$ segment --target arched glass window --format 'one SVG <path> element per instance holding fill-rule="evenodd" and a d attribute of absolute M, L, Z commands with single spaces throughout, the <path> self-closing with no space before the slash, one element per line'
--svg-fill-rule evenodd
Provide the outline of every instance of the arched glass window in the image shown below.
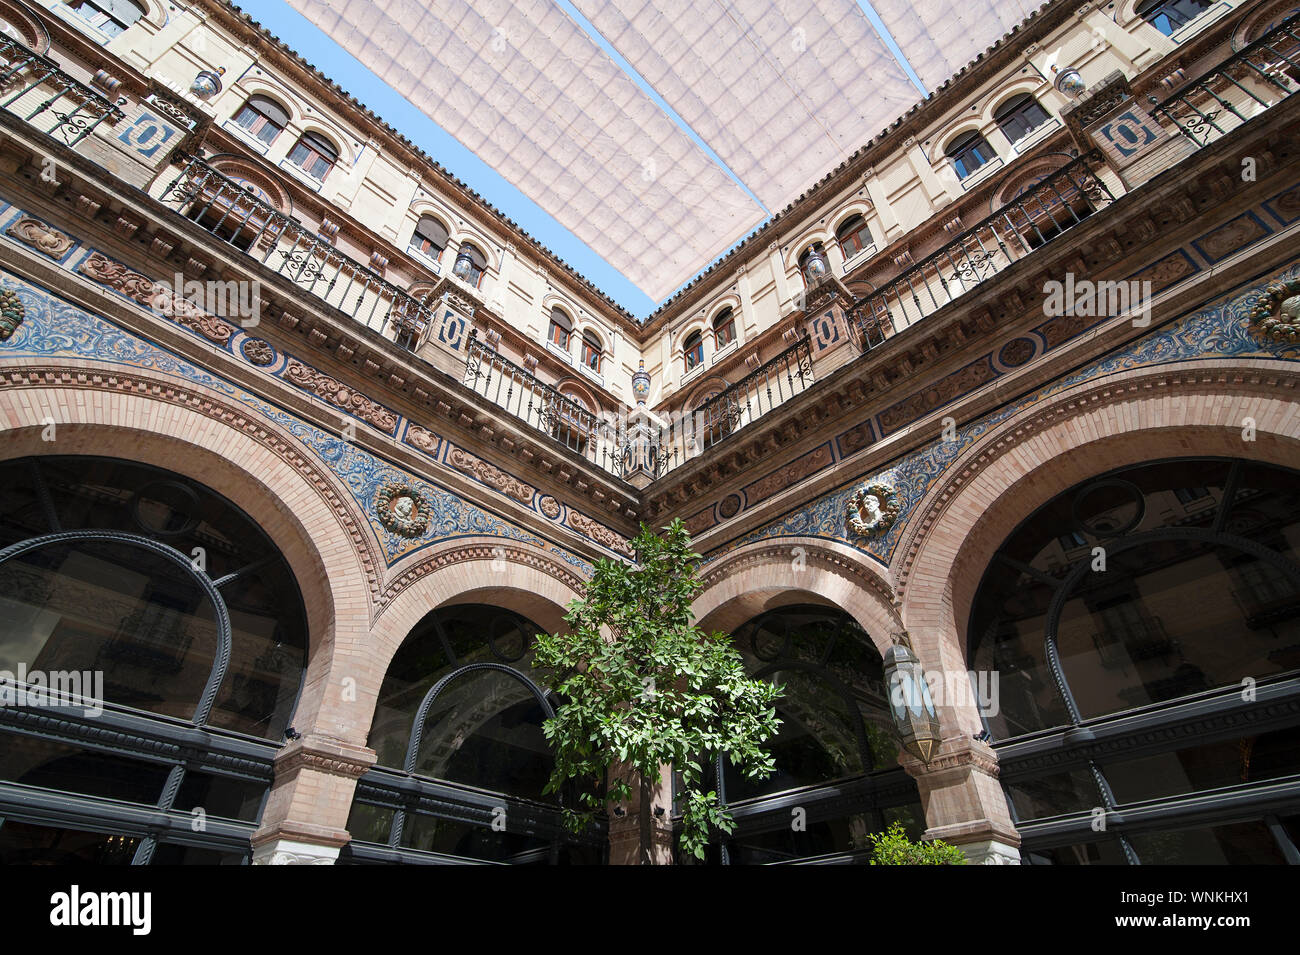
<path fill-rule="evenodd" d="M 144 8 L 131 0 L 67 0 L 67 5 L 83 19 L 109 37 L 115 37 L 124 32 L 144 15 Z"/>
<path fill-rule="evenodd" d="M 584 365 L 597 373 L 601 372 L 603 359 L 603 347 L 599 338 L 595 332 L 589 329 L 583 332 L 582 360 Z"/>
<path fill-rule="evenodd" d="M 458 278 L 475 288 L 479 287 L 486 269 L 487 261 L 485 255 L 474 245 L 465 242 L 459 249 L 453 271 Z"/>
<path fill-rule="evenodd" d="M 420 218 L 415 229 L 412 241 L 412 246 L 423 255 L 435 261 L 439 260 L 448 242 L 448 232 L 445 226 L 437 219 L 430 215 L 425 215 Z"/>
<path fill-rule="evenodd" d="M 824 606 L 794 605 L 767 612 L 733 631 L 732 640 L 746 660 L 748 674 L 784 685 L 785 693 L 775 706 L 783 724 L 769 745 L 776 761 L 776 774 L 757 783 L 726 767 L 724 774 L 725 799 L 737 818 L 737 829 L 726 842 L 731 864 L 761 864 L 819 857 L 863 864 L 869 855 L 868 835 L 900 820 L 914 839 L 926 828 L 915 784 L 897 764 L 898 746 L 890 713 L 881 657 L 869 637 L 849 614 Z M 791 828 L 790 791 L 797 790 L 809 824 L 801 832 Z M 715 848 L 711 861 L 720 861 L 721 853 Z"/>
<path fill-rule="evenodd" d="M 393 861 L 393 856 L 430 859 L 449 856 L 516 863 L 599 861 L 604 835 L 592 832 L 576 838 L 564 827 L 557 798 L 542 793 L 554 765 L 541 725 L 553 712 L 552 702 L 533 680 L 531 663 L 538 626 L 517 613 L 492 606 L 469 604 L 434 610 L 419 623 L 395 655 L 382 684 L 368 743 L 378 754 L 378 767 L 360 780 L 348 825 L 354 841 L 341 861 Z M 429 802 L 418 805 L 401 797 L 408 773 Z M 506 826 L 494 825 L 493 810 L 505 816 Z"/>
<path fill-rule="evenodd" d="M 846 219 L 836 230 L 836 236 L 846 260 L 852 258 L 874 243 L 866 219 L 862 215 L 856 214 Z"/>
<path fill-rule="evenodd" d="M 572 331 L 572 322 L 564 311 L 557 306 L 552 308 L 548 333 L 549 340 L 560 349 L 567 352 L 569 348 Z"/>
<path fill-rule="evenodd" d="M 730 345 L 736 338 L 734 313 L 732 307 L 726 307 L 715 316 L 712 324 L 715 340 L 715 348 L 720 351 Z"/>
<path fill-rule="evenodd" d="M 288 123 L 288 112 L 278 103 L 269 97 L 258 94 L 250 97 L 235 117 L 236 124 L 265 144 L 272 144 Z"/>
<path fill-rule="evenodd" d="M 1300 719 L 1256 723 L 1269 693 L 1300 694 L 1300 481 L 1293 472 L 1245 461 L 1185 459 L 1123 469 L 1081 484 L 1038 509 L 1004 542 L 985 574 L 975 601 L 968 637 L 973 671 L 998 675 L 997 706 L 983 715 L 1000 757 L 1008 795 L 1022 821 L 1165 797 L 1163 838 L 1113 827 L 1104 841 L 1083 822 L 1073 846 L 1035 842 L 1033 825 L 1021 829 L 1029 861 L 1280 861 L 1286 852 L 1263 817 L 1238 827 L 1205 827 L 1188 801 L 1220 785 L 1239 789 L 1238 798 L 1265 779 L 1300 773 Z M 1080 729 L 1108 743 L 1100 750 L 1072 746 Z M 1015 741 L 1032 735 L 1038 757 L 1029 760 Z M 1300 812 L 1298 791 L 1279 817 Z M 1265 687 L 1257 703 L 1242 685 Z M 1178 824 L 1185 804 L 1188 822 Z"/>
<path fill-rule="evenodd" d="M 1164 34 L 1170 36 L 1189 23 L 1212 5 L 1212 0 L 1146 0 L 1136 8 L 1137 14 Z"/>
<path fill-rule="evenodd" d="M 1032 131 L 1048 121 L 1050 117 L 1044 108 L 1028 93 L 1011 97 L 994 112 L 994 120 L 1010 142 L 1015 143 Z"/>
<path fill-rule="evenodd" d="M 338 161 L 338 150 L 326 137 L 314 132 L 305 132 L 289 154 L 289 161 L 317 180 L 323 181 Z"/>
<path fill-rule="evenodd" d="M 816 242 L 803 252 L 798 261 L 800 270 L 806 285 L 810 288 L 820 283 L 829 275 L 829 265 L 821 242 Z"/>
<path fill-rule="evenodd" d="M 971 131 L 955 138 L 944 151 L 951 161 L 959 177 L 963 179 L 969 176 L 995 158 L 996 154 L 981 134 Z"/>
<path fill-rule="evenodd" d="M 701 332 L 697 330 L 692 332 L 683 341 L 684 359 L 684 368 L 687 373 L 702 364 L 704 356 L 703 345 L 703 337 Z"/>
<path fill-rule="evenodd" d="M 6 807 L 0 833 L 0 861 L 162 862 L 191 854 L 179 842 L 208 851 L 214 861 L 241 861 L 226 840 L 165 827 L 160 834 L 141 823 L 140 808 L 188 811 L 195 805 L 252 833 L 260 816 L 275 758 L 291 720 L 304 673 L 307 640 L 304 604 L 288 564 L 258 526 L 231 503 L 197 482 L 173 473 L 125 461 L 92 457 L 43 456 L 0 464 L 0 671 L 26 675 L 14 687 L 31 698 L 32 686 L 58 686 L 64 699 L 58 719 L 34 735 L 9 718 L 23 710 L 0 706 L 0 799 Z M 82 796 L 110 801 L 82 807 L 90 829 L 111 834 L 100 837 L 51 824 L 44 809 Z M 17 808 L 6 791 L 14 784 L 33 788 Z M 208 747 L 193 755 L 193 724 L 203 730 Z M 93 726 L 122 728 L 111 741 L 89 730 Z M 239 755 L 233 762 L 209 758 L 209 751 Z M 166 786 L 170 775 L 178 778 L 179 789 Z"/>

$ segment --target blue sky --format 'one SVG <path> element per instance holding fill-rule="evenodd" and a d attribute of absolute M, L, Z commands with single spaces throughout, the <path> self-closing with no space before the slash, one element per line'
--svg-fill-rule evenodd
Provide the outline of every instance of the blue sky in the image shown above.
<path fill-rule="evenodd" d="M 458 177 L 634 316 L 644 317 L 658 304 L 487 164 L 398 94 L 283 0 L 244 0 L 243 9 L 263 26 Z M 716 163 L 730 174 L 725 164 L 591 26 L 566 0 L 555 2 L 590 33 L 594 39 Z M 920 88 L 920 84 L 867 1 L 858 3 Z"/>

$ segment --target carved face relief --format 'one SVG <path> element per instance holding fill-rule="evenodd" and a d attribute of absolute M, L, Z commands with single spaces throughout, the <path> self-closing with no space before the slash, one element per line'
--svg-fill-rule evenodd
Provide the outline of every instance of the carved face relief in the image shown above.
<path fill-rule="evenodd" d="M 894 490 L 890 485 L 879 482 L 871 482 L 859 488 L 850 499 L 848 503 L 847 524 L 851 535 L 875 537 L 881 535 L 893 525 L 901 508 Z"/>
<path fill-rule="evenodd" d="M 406 484 L 389 484 L 382 488 L 376 498 L 376 512 L 382 524 L 391 531 L 405 537 L 415 538 L 420 536 L 428 529 L 430 517 L 430 509 L 423 496 Z"/>
<path fill-rule="evenodd" d="M 1256 301 L 1249 313 L 1249 324 L 1256 334 L 1268 341 L 1291 345 L 1300 343 L 1300 279 L 1290 281 L 1269 283 L 1264 296 Z"/>

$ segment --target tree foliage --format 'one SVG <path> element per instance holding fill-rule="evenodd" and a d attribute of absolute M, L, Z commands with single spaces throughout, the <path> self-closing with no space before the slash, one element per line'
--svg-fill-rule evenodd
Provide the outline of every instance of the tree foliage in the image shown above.
<path fill-rule="evenodd" d="M 533 666 L 549 670 L 548 683 L 562 700 L 555 717 L 546 721 L 543 731 L 555 749 L 555 767 L 546 791 L 556 793 L 567 780 L 579 781 L 579 809 L 568 813 L 571 824 L 581 828 L 607 803 L 626 802 L 633 793 L 624 770 L 631 769 L 647 780 L 658 779 L 662 764 L 670 764 L 681 774 L 682 849 L 703 859 L 711 828 L 730 834 L 734 825 L 714 790 L 704 791 L 705 767 L 720 753 L 749 778 L 763 779 L 774 771 L 773 757 L 762 747 L 780 725 L 773 706 L 782 688 L 746 677 L 743 659 L 724 633 L 707 634 L 696 626 L 690 605 L 702 586 L 697 577 L 698 556 L 681 521 L 675 520 L 659 536 L 644 524 L 633 543 L 637 564 L 599 560 L 582 599 L 572 601 L 565 616 L 569 632 L 538 637 Z"/>
<path fill-rule="evenodd" d="M 870 865 L 964 865 L 967 861 L 960 849 L 939 840 L 915 842 L 909 840 L 900 822 L 893 822 L 884 833 L 876 833 L 869 836 L 873 846 Z"/>

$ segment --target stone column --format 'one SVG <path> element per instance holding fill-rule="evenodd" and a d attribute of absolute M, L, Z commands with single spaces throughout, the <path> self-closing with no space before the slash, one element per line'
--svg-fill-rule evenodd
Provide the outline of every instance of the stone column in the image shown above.
<path fill-rule="evenodd" d="M 252 836 L 253 864 L 333 864 L 341 848 L 349 839 L 346 827 L 357 779 L 376 762 L 376 754 L 370 749 L 322 736 L 309 734 L 289 743 L 275 759 L 275 778 L 260 829 Z"/>
<path fill-rule="evenodd" d="M 927 821 L 926 839 L 938 839 L 959 847 L 971 864 L 1019 864 L 1019 836 L 1011 820 L 998 775 L 997 760 L 992 748 L 967 736 L 944 738 L 938 752 L 927 766 L 907 752 L 900 756 L 900 762 L 917 783 Z"/>
<path fill-rule="evenodd" d="M 628 803 L 611 809 L 609 813 L 609 865 L 671 864 L 673 859 L 673 837 L 671 821 L 671 768 L 665 765 L 658 780 L 652 785 L 642 787 L 639 774 L 632 774 L 632 796 Z M 619 809 L 624 810 L 622 815 L 616 814 Z"/>

